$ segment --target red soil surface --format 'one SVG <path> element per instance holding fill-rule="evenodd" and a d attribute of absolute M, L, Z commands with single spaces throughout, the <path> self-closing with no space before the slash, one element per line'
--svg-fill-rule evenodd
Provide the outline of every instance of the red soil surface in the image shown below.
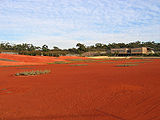
<path fill-rule="evenodd" d="M 145 61 L 143 60 L 132 60 L 112 61 L 115 63 L 84 63 L 89 65 L 87 66 L 71 66 L 68 64 L 57 64 L 45 65 L 31 66 L 9 67 L 0 67 L 0 120 L 160 120 L 160 77 L 160 60 L 156 59 L 152 60 L 148 60 L 153 62 L 140 63 L 136 66 L 124 67 L 115 67 L 115 65 L 120 64 L 126 62 L 130 62 Z M 51 73 L 37 76 L 15 76 L 14 74 L 18 72 L 24 71 L 35 70 L 43 70 L 45 69 L 51 70 Z M 18 57 L 14 59 L 20 60 Z M 30 59 L 29 62 L 33 62 Z"/>
<path fill-rule="evenodd" d="M 40 65 L 50 63 L 52 63 L 56 61 L 66 61 L 66 59 L 88 59 L 83 57 L 79 57 L 73 56 L 74 57 L 66 56 L 57 57 L 41 56 L 34 56 L 18 55 L 4 54 L 0 54 L 0 58 L 1 60 L 1 58 L 6 59 L 17 61 L 18 62 L 6 61 L 2 61 L 0 60 L 0 67 L 1 66 L 8 66 L 23 65 Z"/>

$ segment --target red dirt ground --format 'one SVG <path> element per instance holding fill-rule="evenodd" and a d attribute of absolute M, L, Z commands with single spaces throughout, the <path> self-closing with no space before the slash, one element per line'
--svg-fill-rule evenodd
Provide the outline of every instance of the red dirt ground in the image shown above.
<path fill-rule="evenodd" d="M 13 60 L 17 62 L 7 61 L 2 61 L 0 60 L 0 67 L 1 66 L 8 66 L 23 65 L 43 65 L 48 63 L 52 63 L 56 61 L 66 61 L 66 59 L 88 59 L 83 57 L 79 57 L 73 56 L 74 57 L 66 56 L 57 57 L 41 56 L 35 56 L 19 55 L 4 54 L 0 54 L 0 58 L 12 60 Z"/>
<path fill-rule="evenodd" d="M 132 60 L 112 61 L 115 63 L 102 63 L 98 62 L 94 63 L 84 63 L 89 65 L 87 66 L 71 66 L 68 64 L 58 64 L 44 65 L 30 66 L 8 67 L 0 67 L 0 120 L 160 120 L 160 74 L 160 59 L 156 59 L 152 60 L 148 60 L 153 62 L 140 63 L 136 66 L 124 67 L 115 67 L 115 65 L 120 64 L 126 62 L 130 62 L 145 61 L 143 60 Z M 22 76 L 15 76 L 14 74 L 18 72 L 24 71 L 35 70 L 42 70 L 45 69 L 51 70 L 51 73 L 37 76 L 30 76 L 26 77 Z M 27 59 L 32 58 L 29 56 L 24 56 L 25 60 L 32 63 L 33 61 Z M 13 60 L 21 60 L 15 57 Z"/>

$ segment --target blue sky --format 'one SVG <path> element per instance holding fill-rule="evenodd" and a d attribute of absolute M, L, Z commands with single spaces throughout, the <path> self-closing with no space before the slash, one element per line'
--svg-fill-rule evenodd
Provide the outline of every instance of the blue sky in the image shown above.
<path fill-rule="evenodd" d="M 114 42 L 123 42 L 127 43 L 139 40 L 144 41 L 153 41 L 160 42 L 160 0 L 0 0 L 0 42 L 23 43 L 32 43 L 32 44 L 41 46 L 46 43 L 51 49 L 53 46 L 57 46 L 61 48 L 69 48 L 74 47 L 78 42 L 83 43 L 87 45 L 98 43 L 104 43 L 106 44 Z"/>

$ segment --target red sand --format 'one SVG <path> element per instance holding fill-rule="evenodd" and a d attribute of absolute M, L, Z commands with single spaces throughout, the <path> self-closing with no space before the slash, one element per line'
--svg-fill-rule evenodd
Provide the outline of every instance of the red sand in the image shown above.
<path fill-rule="evenodd" d="M 41 56 L 34 56 L 18 55 L 4 54 L 0 54 L 0 58 L 12 60 L 13 60 L 18 62 L 3 61 L 0 60 L 0 66 L 8 66 L 23 65 L 40 65 L 50 63 L 52 63 L 56 61 L 66 61 L 66 59 L 88 59 L 83 57 L 79 57 L 73 56 L 74 57 L 66 56 L 57 57 Z"/>
<path fill-rule="evenodd" d="M 142 63 L 138 63 L 138 66 L 124 67 L 115 67 L 115 65 L 125 61 L 113 61 L 116 63 L 88 63 L 87 62 L 88 66 L 71 66 L 67 64 L 63 65 L 61 64 L 57 64 L 38 66 L 5 67 L 0 68 L 0 113 L 0 120 L 160 120 L 160 77 L 160 60 L 150 60 L 154 62 Z M 47 69 L 51 70 L 51 73 L 43 75 L 35 76 L 31 76 L 25 77 L 13 76 L 16 72 L 32 70 L 32 69 L 24 69 L 26 68 L 32 68 L 34 70 L 43 69 Z M 141 60 L 124 60 L 129 62 L 132 61 L 143 61 Z"/>

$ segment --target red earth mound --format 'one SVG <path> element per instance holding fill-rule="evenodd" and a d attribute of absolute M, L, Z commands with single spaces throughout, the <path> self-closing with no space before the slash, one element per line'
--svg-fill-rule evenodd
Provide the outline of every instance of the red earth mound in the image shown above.
<path fill-rule="evenodd" d="M 156 59 L 154 60 L 114 60 L 106 60 L 94 63 L 84 63 L 88 66 L 72 66 L 69 64 L 56 64 L 33 66 L 5 67 L 0 68 L 0 114 L 0 120 L 160 120 L 160 81 L 159 77 L 160 73 L 160 60 Z M 51 73 L 42 75 L 32 76 L 15 76 L 15 73 L 24 71 L 37 70 L 45 70 L 43 69 L 51 70 Z M 137 66 L 121 67 L 116 67 L 117 64 L 128 63 L 126 62 L 130 62 L 138 64 Z M 60 57 L 60 59 L 66 59 L 66 57 Z"/>

